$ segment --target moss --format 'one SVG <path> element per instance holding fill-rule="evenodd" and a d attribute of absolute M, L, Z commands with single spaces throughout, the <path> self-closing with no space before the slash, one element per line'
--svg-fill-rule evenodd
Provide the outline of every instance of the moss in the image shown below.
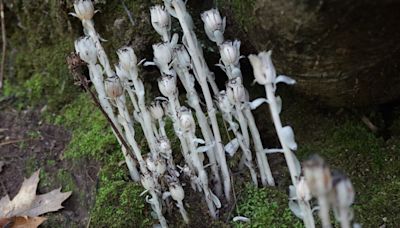
<path fill-rule="evenodd" d="M 145 201 L 145 197 L 140 195 L 144 190 L 140 185 L 129 180 L 125 166 L 119 166 L 118 163 L 124 159 L 119 151 L 115 151 L 102 168 L 100 174 L 100 181 L 95 204 L 91 212 L 91 225 L 95 227 L 149 227 L 152 223 L 150 219 L 149 211 L 147 203 Z"/>
<path fill-rule="evenodd" d="M 237 27 L 244 30 L 246 32 L 248 31 L 251 26 L 255 23 L 255 17 L 251 16 L 254 10 L 254 8 L 255 0 L 228 0 L 230 1 L 224 0 L 217 0 L 217 4 L 220 5 L 225 8 L 229 8 L 233 12 L 235 21 L 239 25 Z"/>
<path fill-rule="evenodd" d="M 250 184 L 248 184 L 244 189 L 243 194 L 239 200 L 237 207 L 237 215 L 244 216 L 250 219 L 251 223 L 233 223 L 234 227 L 250 227 L 254 228 L 259 227 L 303 227 L 301 220 L 295 217 L 288 208 L 287 203 L 288 205 L 287 195 L 281 192 L 280 190 L 271 188 L 257 188 Z"/>

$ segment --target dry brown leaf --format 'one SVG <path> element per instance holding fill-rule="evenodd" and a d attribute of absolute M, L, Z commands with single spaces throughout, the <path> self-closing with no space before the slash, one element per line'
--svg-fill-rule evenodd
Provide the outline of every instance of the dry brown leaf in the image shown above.
<path fill-rule="evenodd" d="M 35 222 L 38 220 L 31 220 L 39 217 L 36 217 L 44 213 L 56 211 L 64 207 L 60 204 L 71 195 L 71 192 L 62 193 L 61 188 L 57 189 L 45 194 L 40 195 L 36 195 L 37 186 L 39 181 L 39 169 L 29 179 L 25 179 L 18 193 L 11 201 L 8 195 L 7 195 L 0 200 L 0 218 L 9 218 L 17 216 L 22 216 L 30 218 L 29 222 Z"/>
<path fill-rule="evenodd" d="M 0 218 L 0 226 L 1 228 L 9 226 L 7 225 L 10 224 L 11 220 L 8 218 Z"/>
<path fill-rule="evenodd" d="M 19 216 L 11 218 L 10 228 L 36 228 L 46 220 L 48 218 L 42 217 L 32 217 L 22 216 Z"/>

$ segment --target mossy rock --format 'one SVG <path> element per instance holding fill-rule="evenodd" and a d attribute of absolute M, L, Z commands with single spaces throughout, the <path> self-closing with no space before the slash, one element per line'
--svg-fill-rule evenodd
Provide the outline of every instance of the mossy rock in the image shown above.
<path fill-rule="evenodd" d="M 226 10 L 225 14 L 232 12 L 235 23 L 231 22 L 234 32 L 241 29 L 245 31 L 240 37 L 244 42 L 249 41 L 257 51 L 273 49 L 273 60 L 279 73 L 292 76 L 298 81 L 295 89 L 302 93 L 318 99 L 333 106 L 360 106 L 390 102 L 400 97 L 400 80 L 398 76 L 400 51 L 400 45 L 398 41 L 400 37 L 400 17 L 398 13 L 400 2 L 396 0 L 380 1 L 346 1 L 342 0 L 324 1 L 304 0 L 300 1 L 262 0 L 219 0 L 219 6 Z"/>

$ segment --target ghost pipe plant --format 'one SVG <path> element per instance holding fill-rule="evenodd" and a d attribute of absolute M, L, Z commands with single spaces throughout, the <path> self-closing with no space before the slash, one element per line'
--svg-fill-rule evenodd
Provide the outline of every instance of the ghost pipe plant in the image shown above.
<path fill-rule="evenodd" d="M 162 73 L 167 73 L 172 65 L 173 68 L 177 74 L 187 93 L 187 99 L 188 103 L 196 112 L 196 117 L 200 123 L 206 123 L 208 121 L 200 105 L 200 99 L 194 87 L 195 79 L 190 73 L 189 70 L 191 66 L 191 59 L 185 47 L 180 44 L 176 44 L 178 36 L 176 33 L 171 41 L 170 35 L 171 23 L 170 16 L 166 9 L 159 5 L 157 5 L 150 8 L 152 25 L 156 32 L 160 34 L 165 44 L 159 44 L 153 45 L 155 66 L 156 64 Z M 200 124 L 200 126 L 205 142 L 209 149 L 207 153 L 210 163 L 213 177 L 212 179 L 215 184 L 215 188 L 218 195 L 222 195 L 222 188 L 220 176 L 216 162 L 215 151 L 215 141 L 210 128 L 208 124 Z M 170 56 L 173 56 L 172 63 Z"/>
<path fill-rule="evenodd" d="M 264 85 L 272 118 L 282 149 L 285 159 L 287 163 L 293 186 L 291 187 L 296 189 L 298 185 L 298 178 L 300 177 L 301 167 L 299 162 L 292 151 L 297 149 L 297 145 L 294 139 L 293 129 L 289 126 L 283 127 L 280 119 L 281 103 L 282 102 L 280 98 L 276 97 L 275 93 L 277 84 L 281 82 L 288 84 L 295 84 L 294 80 L 286 76 L 276 76 L 276 72 L 271 59 L 271 51 L 267 52 L 262 52 L 257 55 L 250 55 L 249 60 L 253 67 L 254 75 L 256 82 L 262 85 Z M 315 223 L 312 214 L 310 206 L 301 201 L 298 201 L 301 212 L 302 218 L 306 227 L 315 227 Z"/>
<path fill-rule="evenodd" d="M 97 92 L 100 105 L 119 132 L 121 132 L 121 127 L 117 120 L 112 107 L 106 95 L 105 87 L 103 83 L 103 76 L 101 66 L 96 64 L 97 60 L 97 52 L 93 40 L 89 37 L 86 36 L 78 39 L 75 43 L 75 48 L 81 59 L 88 64 L 90 80 L 91 80 Z M 131 178 L 136 181 L 139 181 L 139 173 L 136 167 L 136 163 L 132 157 L 127 153 L 127 149 L 121 143 L 120 139 L 117 137 L 122 149 L 126 163 L 130 173 Z M 118 134 L 113 130 L 114 134 Z"/>
<path fill-rule="evenodd" d="M 231 197 L 231 182 L 230 175 L 224 151 L 222 144 L 222 140 L 217 120 L 216 113 L 208 83 L 209 82 L 215 94 L 218 94 L 218 90 L 205 61 L 203 56 L 201 47 L 198 42 L 194 33 L 191 18 L 186 9 L 185 3 L 181 0 L 164 0 L 164 3 L 169 10 L 170 14 L 174 16 L 178 19 L 183 31 L 184 37 L 183 41 L 192 59 L 193 69 L 196 77 L 201 87 L 205 100 L 209 117 L 211 122 L 212 129 L 215 140 L 217 155 L 217 160 L 221 170 L 225 197 L 229 201 Z"/>
<path fill-rule="evenodd" d="M 353 213 L 351 207 L 354 201 L 355 196 L 355 192 L 353 188 L 352 184 L 348 177 L 339 172 L 334 172 L 332 176 L 333 192 L 331 200 L 332 201 L 333 209 L 336 218 L 340 223 L 342 228 L 348 228 L 352 227 L 351 222 L 353 218 Z M 353 227 L 356 227 L 356 224 L 353 224 Z"/>

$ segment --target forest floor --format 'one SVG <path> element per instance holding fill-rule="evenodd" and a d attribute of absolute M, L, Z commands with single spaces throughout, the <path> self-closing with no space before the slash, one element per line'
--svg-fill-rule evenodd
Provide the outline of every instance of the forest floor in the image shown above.
<path fill-rule="evenodd" d="M 0 197 L 8 194 L 12 197 L 16 194 L 24 177 L 28 177 L 34 170 L 41 169 L 39 192 L 46 192 L 61 185 L 64 191 L 73 191 L 73 196 L 64 203 L 65 208 L 58 213 L 49 214 L 50 218 L 44 227 L 51 227 L 56 224 L 63 227 L 111 227 L 149 227 L 154 221 L 150 214 L 150 210 L 142 197 L 138 196 L 143 189 L 139 186 L 130 182 L 116 143 L 102 116 L 92 105 L 85 94 L 81 94 L 72 104 L 68 105 L 56 116 L 49 114 L 42 108 L 23 110 L 15 110 L 15 104 L 1 104 L 0 119 L 0 161 L 4 164 L 0 170 Z M 284 103 L 282 117 L 284 122 L 294 127 L 299 145 L 298 158 L 303 160 L 313 153 L 317 153 L 324 157 L 333 169 L 343 170 L 352 180 L 357 192 L 355 206 L 355 220 L 367 227 L 377 227 L 386 224 L 389 228 L 400 222 L 400 203 L 398 196 L 400 189 L 400 123 L 399 108 L 395 106 L 364 110 L 330 109 L 317 105 L 311 100 L 301 99 L 286 90 L 283 95 Z M 251 227 L 263 227 L 266 223 L 273 227 L 301 227 L 301 223 L 288 211 L 286 190 L 290 181 L 283 156 L 276 154 L 269 158 L 278 188 L 255 188 L 249 183 L 250 179 L 246 172 L 239 172 L 234 165 L 237 161 L 235 157 L 230 160 L 235 187 L 235 196 L 234 204 L 227 204 L 220 210 L 221 220 L 213 221 L 209 218 L 206 207 L 199 194 L 189 193 L 185 199 L 192 221 L 191 226 L 198 227 L 244 227 L 231 222 L 232 217 L 238 215 L 246 216 L 252 219 Z M 263 117 L 269 111 L 265 105 L 257 110 L 256 115 L 265 145 L 272 147 L 278 146 L 271 123 Z M 174 205 L 170 205 L 166 216 L 172 227 L 183 227 Z M 360 119 L 364 115 L 381 130 L 374 134 Z"/>

